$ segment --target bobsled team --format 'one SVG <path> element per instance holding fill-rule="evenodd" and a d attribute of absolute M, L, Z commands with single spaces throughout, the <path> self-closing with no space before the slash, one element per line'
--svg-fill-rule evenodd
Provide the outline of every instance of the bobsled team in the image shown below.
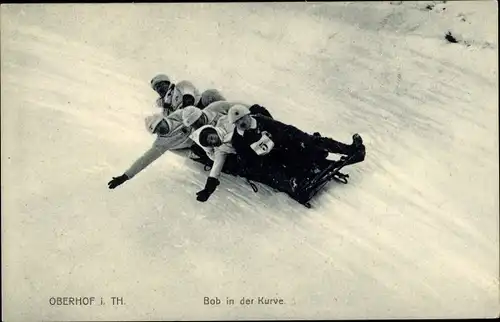
<path fill-rule="evenodd" d="M 304 199 L 304 187 L 324 169 L 341 162 L 345 165 L 361 162 L 365 157 L 365 147 L 360 136 L 354 133 L 352 144 L 347 144 L 322 136 L 318 133 L 308 134 L 293 126 L 276 120 L 268 109 L 258 104 L 246 104 L 241 102 L 229 101 L 216 89 L 211 89 L 201 92 L 189 81 L 172 82 L 167 75 L 158 74 L 151 81 L 151 88 L 159 94 L 155 104 L 161 111 L 144 118 L 147 131 L 156 137 L 152 146 L 121 175 L 113 178 L 108 184 L 109 188 L 113 189 L 135 176 L 167 151 L 185 152 L 191 159 L 202 164 L 209 173 L 204 188 L 196 193 L 196 200 L 206 202 L 220 184 L 219 178 L 222 173 L 246 178 L 249 182 L 256 181 L 288 194 L 292 198 L 302 203 Z M 341 155 L 339 160 L 331 160 L 331 154 Z"/>

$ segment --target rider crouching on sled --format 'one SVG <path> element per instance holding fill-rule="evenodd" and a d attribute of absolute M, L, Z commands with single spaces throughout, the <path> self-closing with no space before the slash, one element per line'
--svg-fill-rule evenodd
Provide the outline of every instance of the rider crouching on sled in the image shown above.
<path fill-rule="evenodd" d="M 339 163 L 344 161 L 331 161 L 327 159 L 329 153 L 342 154 L 348 158 L 345 165 L 363 161 L 365 156 L 365 148 L 358 133 L 353 135 L 353 143 L 348 145 L 329 138 L 323 137 L 318 133 L 311 135 L 300 130 L 295 127 L 261 115 L 250 115 L 250 111 L 244 106 L 239 105 L 231 108 L 228 113 L 229 121 L 235 125 L 231 143 L 238 156 L 239 163 L 246 171 L 247 178 L 255 180 L 287 193 L 295 200 L 302 202 L 301 188 L 318 172 L 333 162 Z"/>

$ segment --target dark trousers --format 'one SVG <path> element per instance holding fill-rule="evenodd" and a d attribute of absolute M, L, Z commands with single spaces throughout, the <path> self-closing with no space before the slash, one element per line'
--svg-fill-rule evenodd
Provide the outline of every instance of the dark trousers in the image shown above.
<path fill-rule="evenodd" d="M 346 156 L 348 160 L 345 165 L 349 165 L 357 163 L 364 161 L 366 153 L 364 145 L 359 146 L 349 145 L 335 140 L 330 138 L 320 136 L 319 133 L 316 133 L 311 136 L 314 143 L 317 148 L 323 149 L 330 153 L 342 154 L 342 155 Z"/>
<path fill-rule="evenodd" d="M 314 143 L 314 145 L 318 148 L 325 150 L 331 153 L 334 153 L 346 155 L 351 155 L 353 152 L 353 148 L 352 146 L 335 140 L 330 138 L 324 137 L 317 135 L 312 135 L 311 138 Z"/>

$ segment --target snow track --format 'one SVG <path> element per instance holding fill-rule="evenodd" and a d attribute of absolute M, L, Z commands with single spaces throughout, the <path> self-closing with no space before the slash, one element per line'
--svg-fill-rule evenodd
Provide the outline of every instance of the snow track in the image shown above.
<path fill-rule="evenodd" d="M 227 4 L 1 5 L 2 212 L 3 318 L 8 321 L 53 320 L 111 320 L 323 318 L 330 319 L 431 317 L 482 317 L 499 316 L 498 152 L 498 10 L 496 2 L 433 2 L 285 4 Z M 258 194 L 242 179 L 223 176 L 219 188 L 206 203 L 197 203 L 195 193 L 203 187 L 207 174 L 200 165 L 169 152 L 130 181 L 111 191 L 105 183 L 128 168 L 152 143 L 153 138 L 145 132 L 142 118 L 153 110 L 154 95 L 147 82 L 157 72 L 165 72 L 177 81 L 187 78 L 200 88 L 218 88 L 230 99 L 262 104 L 279 120 L 350 143 L 353 132 L 362 134 L 367 150 L 365 162 L 344 169 L 351 176 L 349 185 L 330 183 L 308 209 L 260 184 Z M 92 296 L 105 298 L 106 306 L 50 306 L 50 297 Z M 285 305 L 239 305 L 240 297 L 255 298 L 259 296 L 283 298 Z M 452 45 L 443 38 L 448 30 L 465 42 Z M 203 305 L 204 296 L 223 300 L 220 306 Z M 110 296 L 123 297 L 126 305 L 112 306 Z M 232 306 L 224 304 L 228 296 L 237 302 Z"/>

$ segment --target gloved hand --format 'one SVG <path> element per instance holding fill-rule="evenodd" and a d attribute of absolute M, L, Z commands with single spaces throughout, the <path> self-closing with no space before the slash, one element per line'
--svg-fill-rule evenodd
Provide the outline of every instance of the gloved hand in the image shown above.
<path fill-rule="evenodd" d="M 108 182 L 108 185 L 109 189 L 113 189 L 118 186 L 122 184 L 126 181 L 130 179 L 129 178 L 126 174 L 124 174 L 118 177 L 113 177 L 113 179 L 112 180 Z"/>
<path fill-rule="evenodd" d="M 210 196 L 216 189 L 216 188 L 220 183 L 220 181 L 216 178 L 212 177 L 208 177 L 206 184 L 204 189 L 198 192 L 197 193 L 197 200 L 201 202 L 204 202 L 208 200 Z"/>

